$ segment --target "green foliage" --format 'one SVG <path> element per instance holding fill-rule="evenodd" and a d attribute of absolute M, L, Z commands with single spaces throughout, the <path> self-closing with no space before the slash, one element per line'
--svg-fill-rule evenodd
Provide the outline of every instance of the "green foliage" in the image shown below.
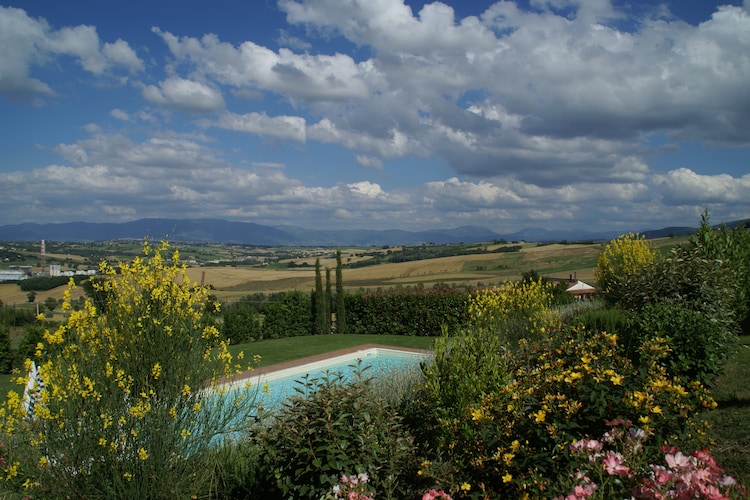
<path fill-rule="evenodd" d="M 609 302 L 614 303 L 618 302 L 618 295 L 623 289 L 623 281 L 642 270 L 653 262 L 656 257 L 656 253 L 649 245 L 644 236 L 629 233 L 609 242 L 600 254 L 597 260 L 596 276 L 598 283 L 599 290 Z"/>
<path fill-rule="evenodd" d="M 299 395 L 293 397 L 270 422 L 263 426 L 254 439 L 262 453 L 262 475 L 275 479 L 276 490 L 263 492 L 260 496 L 266 498 L 303 498 L 318 499 L 330 491 L 342 474 L 365 472 L 370 476 L 370 484 L 386 498 L 407 498 L 410 485 L 409 477 L 415 472 L 416 465 L 412 439 L 395 410 L 382 400 L 372 395 L 369 378 L 359 369 L 350 381 L 344 381 L 342 373 L 329 373 L 319 378 L 300 380 Z"/>
<path fill-rule="evenodd" d="M 46 301 L 45 299 L 44 305 L 47 309 L 47 310 L 51 312 L 55 310 L 58 304 L 57 300 L 53 297 L 47 297 Z"/>
<path fill-rule="evenodd" d="M 523 247 L 519 245 L 503 246 L 489 250 L 486 245 L 473 243 L 469 244 L 453 244 L 437 245 L 429 243 L 423 245 L 413 246 L 405 246 L 397 250 L 389 249 L 385 252 L 363 252 L 357 256 L 368 256 L 372 258 L 346 264 L 347 268 L 358 268 L 386 263 L 398 263 L 449 257 L 461 255 L 489 254 L 519 252 Z M 498 241 L 497 244 L 504 244 L 504 241 Z"/>
<path fill-rule="evenodd" d="M 697 380 L 710 386 L 721 371 L 728 353 L 735 343 L 736 337 L 720 327 L 707 315 L 698 309 L 674 302 L 658 301 L 644 306 L 640 313 L 634 316 L 628 329 L 632 345 L 642 345 L 645 341 L 662 336 L 672 351 L 661 361 L 669 373 L 685 381 Z"/>
<path fill-rule="evenodd" d="M 254 307 L 250 304 L 242 302 L 238 302 L 224 307 L 222 311 L 223 315 L 222 334 L 223 338 L 231 340 L 233 344 L 244 343 L 263 339 L 263 331 L 261 318 Z"/>
<path fill-rule="evenodd" d="M 387 290 L 382 292 L 349 294 L 345 294 L 345 304 L 348 332 L 355 334 L 378 334 L 420 336 L 439 336 L 444 326 L 451 331 L 465 327 L 468 321 L 467 302 L 469 296 L 467 292 L 449 289 L 412 289 L 410 290 Z"/>
<path fill-rule="evenodd" d="M 595 309 L 587 310 L 571 319 L 571 323 L 590 331 L 602 331 L 612 333 L 621 333 L 626 327 L 630 319 L 630 315 L 621 309 L 615 308 L 597 308 Z"/>
<path fill-rule="evenodd" d="M 324 291 L 322 275 L 321 271 L 320 260 L 316 258 L 315 267 L 315 288 L 312 299 L 314 315 L 315 333 L 320 335 L 330 333 L 330 318 L 329 297 Z M 331 283 L 329 278 L 326 283 Z"/>
<path fill-rule="evenodd" d="M 10 373 L 13 362 L 13 354 L 10 343 L 9 330 L 7 326 L 0 324 L 0 373 L 5 374 Z"/>
<path fill-rule="evenodd" d="M 47 291 L 67 284 L 71 278 L 63 276 L 49 277 L 45 277 L 34 277 L 25 279 L 18 282 L 19 287 L 23 291 Z M 87 279 L 83 276 L 74 276 L 73 278 L 76 283 L 79 283 L 85 279 Z"/>
<path fill-rule="evenodd" d="M 265 309 L 265 316 L 263 324 L 264 336 L 268 338 L 278 338 L 311 335 L 313 330 L 313 317 L 312 302 L 310 294 L 306 294 L 299 291 L 291 291 L 284 294 L 283 298 L 279 301 L 268 304 Z"/>
<path fill-rule="evenodd" d="M 18 308 L 14 306 L 9 306 L 5 305 L 0 307 L 0 325 L 13 326 L 23 326 L 29 324 L 33 324 L 37 322 L 35 311 L 30 308 Z"/>
<path fill-rule="evenodd" d="M 325 314 L 324 333 L 331 333 L 332 323 L 332 293 L 331 276 L 331 272 L 330 268 L 326 268 L 325 279 L 325 290 L 324 294 L 325 302 Z"/>
<path fill-rule="evenodd" d="M 482 397 L 498 390 L 507 383 L 510 377 L 507 368 L 507 349 L 500 336 L 494 330 L 477 328 L 468 328 L 449 335 L 447 328 L 440 337 L 436 338 L 434 346 L 434 362 L 424 367 L 425 384 L 433 399 L 436 416 L 446 419 L 453 419 L 462 413 L 468 405 L 481 401 Z"/>
<path fill-rule="evenodd" d="M 521 281 L 524 283 L 532 283 L 540 281 L 542 278 L 536 270 L 531 269 L 528 271 L 526 271 L 521 274 Z"/>
<path fill-rule="evenodd" d="M 739 320 L 747 317 L 750 309 L 750 230 L 743 226 L 737 226 L 730 230 L 724 224 L 715 230 L 709 225 L 709 214 L 707 210 L 702 214 L 700 227 L 695 236 L 690 240 L 688 248 L 707 260 L 717 260 L 722 262 L 727 269 L 731 270 L 731 279 L 735 288 L 731 306 L 735 311 Z"/>
<path fill-rule="evenodd" d="M 677 247 L 666 258 L 653 263 L 641 273 L 630 276 L 623 284 L 623 290 L 619 293 L 620 306 L 636 313 L 631 327 L 623 331 L 627 344 L 635 348 L 645 341 L 657 337 L 665 337 L 675 352 L 668 366 L 677 371 L 673 374 L 682 377 L 696 377 L 704 383 L 710 383 L 719 372 L 726 356 L 734 343 L 738 329 L 738 318 L 734 308 L 736 284 L 734 271 L 724 261 L 704 258 L 699 249 L 687 249 Z M 632 358 L 635 353 L 632 348 L 628 353 Z"/>
<path fill-rule="evenodd" d="M 336 256 L 336 271 L 335 275 L 336 283 L 336 299 L 335 303 L 336 319 L 336 332 L 340 334 L 344 334 L 348 333 L 347 328 L 345 297 L 345 293 L 343 283 L 343 279 L 341 251 L 337 249 Z"/>
<path fill-rule="evenodd" d="M 27 359 L 33 360 L 37 363 L 41 361 L 40 357 L 37 354 L 38 345 L 43 342 L 45 328 L 40 322 L 24 325 L 24 335 L 18 348 L 16 355 L 16 359 L 20 361 L 17 366 L 23 366 L 23 362 Z"/>
<path fill-rule="evenodd" d="M 247 440 L 225 444 L 212 451 L 214 471 L 214 479 L 207 494 L 209 498 L 244 500 L 250 498 L 257 498 L 263 493 L 268 491 L 269 478 L 264 476 L 261 471 L 262 450 L 254 442 Z"/>
<path fill-rule="evenodd" d="M 682 385 L 667 376 L 658 362 L 667 350 L 663 343 L 653 342 L 645 347 L 643 367 L 635 367 L 621 352 L 615 335 L 564 328 L 545 338 L 530 342 L 521 342 L 518 352 L 507 359 L 502 376 L 509 382 L 486 394 L 480 401 L 466 406 L 456 418 L 442 420 L 438 427 L 436 450 L 421 472 L 451 490 L 455 498 L 461 498 L 461 485 L 469 484 L 472 493 L 480 492 L 490 498 L 519 498 L 526 494 L 533 498 L 543 498 L 568 461 L 567 448 L 579 436 L 601 436 L 606 430 L 606 420 L 618 417 L 638 422 L 652 439 L 654 454 L 665 443 L 694 445 L 693 439 L 699 439 L 698 429 L 693 419 L 701 409 L 714 404 L 701 384 Z M 437 399 L 431 399 L 427 402 L 434 407 Z"/>
<path fill-rule="evenodd" d="M 551 286 L 549 290 L 552 296 L 551 300 L 552 306 L 563 306 L 575 303 L 578 299 L 572 294 L 566 291 L 570 284 L 564 281 L 561 281 L 553 286 Z"/>

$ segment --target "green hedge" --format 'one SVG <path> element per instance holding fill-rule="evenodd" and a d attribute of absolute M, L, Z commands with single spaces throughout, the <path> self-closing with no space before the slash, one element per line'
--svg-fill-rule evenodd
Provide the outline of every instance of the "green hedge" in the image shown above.
<path fill-rule="evenodd" d="M 22 280 L 18 282 L 19 286 L 22 291 L 46 291 L 65 285 L 69 282 L 70 277 L 64 276 L 56 276 L 54 277 L 35 277 Z M 77 284 L 89 277 L 86 276 L 78 275 L 73 277 L 74 282 Z"/>
<path fill-rule="evenodd" d="M 311 294 L 298 291 L 291 291 L 286 293 L 281 301 L 270 303 L 264 308 L 264 315 L 263 330 L 265 338 L 278 338 L 311 335 L 313 331 L 313 315 Z"/>
<path fill-rule="evenodd" d="M 467 302 L 469 295 L 466 290 L 440 289 L 416 289 L 412 290 L 392 290 L 370 293 L 346 294 L 345 304 L 347 323 L 347 333 L 358 334 L 383 334 L 417 336 L 438 336 L 444 326 L 453 331 L 466 325 L 468 321 L 468 311 Z"/>

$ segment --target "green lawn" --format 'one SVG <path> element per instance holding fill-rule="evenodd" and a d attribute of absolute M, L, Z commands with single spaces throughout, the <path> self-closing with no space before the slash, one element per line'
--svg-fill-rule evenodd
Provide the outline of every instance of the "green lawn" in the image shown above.
<path fill-rule="evenodd" d="M 714 410 L 705 413 L 705 417 L 712 427 L 712 435 L 716 442 L 713 451 L 718 464 L 744 485 L 750 485 L 750 335 L 740 337 L 740 345 L 735 355 L 730 358 L 726 365 L 724 374 L 718 379 L 712 390 L 713 396 L 719 406 Z"/>
<path fill-rule="evenodd" d="M 390 335 L 345 335 L 334 334 L 327 335 L 296 337 L 268 340 L 230 346 L 230 352 L 234 355 L 244 350 L 245 359 L 249 360 L 256 355 L 261 356 L 261 366 L 267 366 L 278 363 L 320 354 L 341 349 L 350 348 L 365 344 L 382 344 L 394 347 L 413 348 L 431 350 L 434 338 L 425 337 Z"/>

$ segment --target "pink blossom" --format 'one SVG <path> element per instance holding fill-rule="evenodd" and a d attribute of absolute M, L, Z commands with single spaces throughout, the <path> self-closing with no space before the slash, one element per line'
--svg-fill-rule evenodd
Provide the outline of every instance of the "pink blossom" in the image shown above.
<path fill-rule="evenodd" d="M 588 497 L 592 495 L 594 491 L 599 487 L 594 483 L 590 483 L 583 485 L 576 485 L 573 490 L 567 496 L 563 497 L 559 497 L 554 500 L 575 500 Z"/>
<path fill-rule="evenodd" d="M 444 490 L 439 490 L 431 489 L 423 495 L 422 500 L 452 500 L 451 496 L 444 492 Z"/>
<path fill-rule="evenodd" d="M 603 449 L 603 443 L 599 441 L 594 439 L 590 440 L 582 439 L 577 441 L 571 445 L 571 450 L 575 452 L 580 451 L 585 451 L 589 453 L 597 452 Z"/>
<path fill-rule="evenodd" d="M 737 481 L 731 476 L 723 476 L 717 480 L 718 483 L 723 486 L 735 486 L 737 485 Z"/>
<path fill-rule="evenodd" d="M 630 472 L 630 468 L 626 465 L 623 464 L 623 456 L 610 450 L 602 461 L 602 463 L 608 474 L 611 476 L 617 475 L 622 476 L 628 476 Z"/>
<path fill-rule="evenodd" d="M 657 465 L 652 465 L 651 468 L 654 476 L 653 483 L 658 486 L 666 484 L 673 480 L 674 474 L 672 471 L 668 470 L 663 466 Z"/>
<path fill-rule="evenodd" d="M 675 470 L 684 469 L 689 467 L 696 462 L 689 456 L 685 456 L 681 451 L 677 451 L 674 453 L 669 453 L 665 455 L 665 460 L 667 464 L 671 469 Z"/>

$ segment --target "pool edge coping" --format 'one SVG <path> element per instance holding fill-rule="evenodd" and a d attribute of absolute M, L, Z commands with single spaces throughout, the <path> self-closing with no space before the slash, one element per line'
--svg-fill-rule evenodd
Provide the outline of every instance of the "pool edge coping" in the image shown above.
<path fill-rule="evenodd" d="M 371 349 L 383 349 L 422 354 L 433 354 L 431 350 L 403 347 L 398 347 L 389 345 L 373 343 L 365 343 L 349 348 L 345 348 L 283 362 L 242 372 L 230 377 L 223 378 L 219 381 L 219 385 L 233 385 L 238 382 L 245 380 L 280 371 L 291 369 L 296 367 L 350 354 Z"/>

